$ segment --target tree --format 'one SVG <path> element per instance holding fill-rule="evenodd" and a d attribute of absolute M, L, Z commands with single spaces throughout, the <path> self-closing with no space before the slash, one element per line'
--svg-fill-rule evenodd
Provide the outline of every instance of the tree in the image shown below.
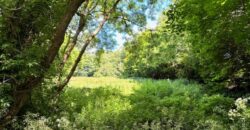
<path fill-rule="evenodd" d="M 112 52 L 107 52 L 103 53 L 100 57 L 100 60 L 96 72 L 95 71 L 94 76 L 100 77 L 104 76 L 108 76 L 117 77 L 122 76 L 123 72 L 123 53 L 120 51 L 116 51 Z"/>
<path fill-rule="evenodd" d="M 6 93 L 12 97 L 10 105 L 4 113 L 0 115 L 0 126 L 3 127 L 10 122 L 13 118 L 23 107 L 27 101 L 29 96 L 36 87 L 42 87 L 42 83 L 45 78 L 51 78 L 50 70 L 57 65 L 53 62 L 57 60 L 59 51 L 64 41 L 65 35 L 69 31 L 75 32 L 71 42 L 70 40 L 63 50 L 65 50 L 64 58 L 60 64 L 61 70 L 63 70 L 64 65 L 76 44 L 79 36 L 83 36 L 83 44 L 79 53 L 75 60 L 70 72 L 62 82 L 59 82 L 57 90 L 60 92 L 68 82 L 73 74 L 85 51 L 90 44 L 95 41 L 97 35 L 101 30 L 105 23 L 111 24 L 116 30 L 129 32 L 134 24 L 144 25 L 145 17 L 143 12 L 147 9 L 148 3 L 153 4 L 152 2 L 139 2 L 132 0 L 127 1 L 115 0 L 102 0 L 98 1 L 82 0 L 51 0 L 53 1 L 35 0 L 28 1 L 22 0 L 16 1 L 2 0 L 0 6 L 0 33 L 1 37 L 0 42 L 2 43 L 0 49 L 1 54 L 0 59 L 0 66 L 1 78 L 3 81 L 2 86 L 9 89 Z M 76 13 L 79 18 L 78 28 L 74 31 L 70 26 L 71 21 L 76 17 Z M 56 74 L 60 77 L 62 74 Z M 81 33 L 84 28 L 86 30 Z"/>
<path fill-rule="evenodd" d="M 11 80 L 9 82 L 12 88 L 12 92 L 13 102 L 9 110 L 5 115 L 1 116 L 1 126 L 5 125 L 18 113 L 25 103 L 32 89 L 40 84 L 44 77 L 44 73 L 49 69 L 63 41 L 66 30 L 73 16 L 84 1 L 85 0 L 76 0 L 70 1 L 64 10 L 62 9 L 55 13 L 64 12 L 61 18 L 53 19 L 51 20 L 55 20 L 48 28 L 54 31 L 53 36 L 48 37 L 45 39 L 36 38 L 40 35 L 44 35 L 43 29 L 46 29 L 46 22 L 50 23 L 50 19 L 44 21 L 40 20 L 47 15 L 49 15 L 50 11 L 58 11 L 53 9 L 49 5 L 55 6 L 55 4 L 58 4 L 57 1 L 47 2 L 41 1 L 27 2 L 22 0 L 16 2 L 10 1 L 16 4 L 8 6 L 8 2 L 4 0 L 4 4 L 8 7 L 13 9 L 1 9 L 2 13 L 2 17 L 3 21 L 1 22 L 2 26 L 1 30 L 3 37 L 0 42 L 4 43 L 1 47 L 2 51 L 8 51 L 3 54 L 5 59 L 11 63 L 7 65 L 2 65 L 1 73 L 11 75 Z M 39 44 L 34 44 L 42 40 L 45 44 L 41 45 L 49 45 L 44 41 L 49 40 L 50 44 L 47 50 L 44 54 L 39 54 L 34 61 L 28 64 L 31 68 L 37 70 L 34 72 L 32 72 L 25 77 L 19 73 L 26 73 L 28 72 L 19 69 L 20 62 L 23 62 L 23 65 L 26 65 L 26 60 L 24 59 L 31 57 L 30 49 L 38 50 Z M 32 22 L 41 22 L 44 24 L 43 26 L 39 24 L 37 25 Z M 43 9 L 48 10 L 43 13 L 39 9 Z M 10 47 L 12 50 L 5 49 L 5 46 Z M 6 57 L 13 57 L 11 61 Z M 37 67 L 42 67 L 39 72 Z M 5 60 L 2 64 L 6 64 Z M 30 11 L 35 11 L 31 14 Z M 40 6 L 43 7 L 38 9 Z M 28 8 L 24 7 L 28 6 Z"/>
<path fill-rule="evenodd" d="M 192 67 L 191 61 L 193 61 L 192 57 L 192 53 L 190 51 L 190 45 L 187 39 L 188 34 L 184 32 L 181 34 L 171 33 L 170 31 L 166 31 L 164 22 L 163 17 L 158 21 L 162 23 L 154 30 L 146 30 L 138 35 L 131 41 L 126 43 L 125 48 L 126 55 L 125 58 L 125 71 L 128 76 L 134 76 L 156 78 L 156 79 L 163 78 L 168 78 L 172 79 L 179 78 L 184 78 L 195 79 L 199 78 L 194 71 L 193 65 Z"/>
<path fill-rule="evenodd" d="M 237 89 L 243 92 L 249 92 L 249 82 L 250 72 L 249 68 L 250 68 L 249 37 L 250 32 L 249 31 L 249 14 L 250 2 L 246 0 L 241 0 L 237 1 L 231 0 L 207 0 L 203 1 L 189 0 L 179 0 L 174 3 L 169 10 L 166 11 L 167 20 L 166 25 L 167 27 L 176 32 L 181 32 L 186 31 L 190 34 L 190 38 L 192 45 L 192 50 L 197 58 L 199 62 L 199 66 L 197 68 L 200 74 L 207 83 L 221 83 L 225 86 L 230 89 Z"/>

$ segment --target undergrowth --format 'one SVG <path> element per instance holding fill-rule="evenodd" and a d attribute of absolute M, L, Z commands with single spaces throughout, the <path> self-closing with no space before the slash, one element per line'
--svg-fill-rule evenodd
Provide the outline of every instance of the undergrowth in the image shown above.
<path fill-rule="evenodd" d="M 77 82 L 83 87 L 77 86 L 72 86 L 67 88 L 54 105 L 48 109 L 38 109 L 32 113 L 28 113 L 25 117 L 23 124 L 18 123 L 25 129 L 47 129 L 72 130 L 76 129 L 99 130 L 128 130 L 132 129 L 136 130 L 140 129 L 147 130 L 151 129 L 156 130 L 170 129 L 177 130 L 189 130 L 194 129 L 198 130 L 203 129 L 226 130 L 230 129 L 234 130 L 243 129 L 249 129 L 250 116 L 250 112 L 249 106 L 247 106 L 248 99 L 246 98 L 238 99 L 235 103 L 233 98 L 224 97 L 223 95 L 208 95 L 202 91 L 202 86 L 187 80 L 171 80 L 133 79 L 117 79 L 117 81 L 113 79 L 105 81 L 101 78 L 99 83 L 98 78 L 86 80 L 85 84 L 94 85 L 96 87 L 85 87 L 80 82 L 84 83 L 84 80 Z M 108 84 L 101 86 L 107 82 L 112 83 L 114 80 L 114 84 Z M 37 105 L 35 107 L 41 108 L 41 106 Z M 76 83 L 70 83 L 76 85 Z"/>

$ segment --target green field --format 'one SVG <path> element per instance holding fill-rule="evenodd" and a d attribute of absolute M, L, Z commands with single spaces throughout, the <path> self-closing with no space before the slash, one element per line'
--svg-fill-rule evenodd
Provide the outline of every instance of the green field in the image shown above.
<path fill-rule="evenodd" d="M 242 125 L 238 126 L 232 123 L 228 114 L 233 103 L 233 99 L 225 97 L 222 95 L 206 95 L 199 84 L 182 79 L 176 80 L 170 80 L 136 79 L 123 79 L 111 77 L 75 77 L 70 81 L 68 89 L 61 95 L 59 104 L 63 109 L 59 112 L 57 117 L 61 117 L 65 122 L 61 122 L 65 124 L 69 121 L 69 125 L 61 126 L 61 128 L 68 129 L 73 129 L 72 126 L 76 128 L 93 129 L 101 129 L 106 130 L 113 129 L 117 130 L 142 129 L 150 129 L 154 130 L 169 129 L 174 129 L 178 130 L 184 128 L 188 130 L 191 129 L 217 129 L 222 130 L 231 128 L 241 128 Z"/>
<path fill-rule="evenodd" d="M 131 94 L 136 87 L 137 89 L 140 85 L 139 81 L 134 79 L 124 79 L 113 77 L 73 77 L 70 81 L 69 83 L 69 87 L 78 88 L 97 88 L 101 87 L 110 88 L 114 88 L 118 89 L 124 94 Z"/>

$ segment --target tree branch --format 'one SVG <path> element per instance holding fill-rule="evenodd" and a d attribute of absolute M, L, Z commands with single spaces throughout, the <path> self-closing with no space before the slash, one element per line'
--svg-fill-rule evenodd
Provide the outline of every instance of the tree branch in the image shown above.
<path fill-rule="evenodd" d="M 106 22 L 109 18 L 110 14 L 114 12 L 120 0 L 117 0 L 110 10 L 106 13 L 105 12 L 103 20 L 95 30 L 87 39 L 78 56 L 74 63 L 74 64 L 71 69 L 69 74 L 67 76 L 65 80 L 60 84 L 59 83 L 58 89 L 58 93 L 56 94 L 59 94 L 68 83 L 71 78 L 73 75 L 78 65 L 81 60 L 82 57 L 85 52 L 86 49 L 91 42 L 96 36 L 100 31 Z"/>

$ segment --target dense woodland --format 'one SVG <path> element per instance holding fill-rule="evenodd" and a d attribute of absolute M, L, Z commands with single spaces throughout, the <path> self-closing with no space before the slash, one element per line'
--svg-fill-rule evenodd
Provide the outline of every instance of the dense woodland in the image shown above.
<path fill-rule="evenodd" d="M 93 130 L 208 130 L 250 130 L 250 0 L 135 0 L 0 0 L 0 130 L 28 130 L 32 129 L 43 130 L 76 130 L 80 129 Z M 152 20 L 157 21 L 157 27 L 147 28 L 147 24 Z M 117 39 L 118 35 L 122 36 L 124 43 Z"/>

